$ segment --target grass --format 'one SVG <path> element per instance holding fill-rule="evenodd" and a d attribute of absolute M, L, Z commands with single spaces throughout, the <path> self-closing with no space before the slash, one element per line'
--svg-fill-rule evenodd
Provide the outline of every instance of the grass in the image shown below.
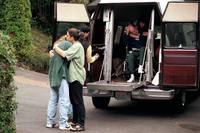
<path fill-rule="evenodd" d="M 48 45 L 51 44 L 51 37 L 34 27 L 32 29 L 32 43 L 33 49 L 32 51 L 28 57 L 28 59 L 25 64 L 30 69 L 38 72 L 47 73 L 48 71 L 49 58 L 48 53 Z"/>
<path fill-rule="evenodd" d="M 33 46 L 34 50 L 41 52 L 46 52 L 47 54 L 47 50 L 48 44 L 51 44 L 51 37 L 45 34 L 36 28 L 32 28 L 32 34 L 33 42 Z"/>

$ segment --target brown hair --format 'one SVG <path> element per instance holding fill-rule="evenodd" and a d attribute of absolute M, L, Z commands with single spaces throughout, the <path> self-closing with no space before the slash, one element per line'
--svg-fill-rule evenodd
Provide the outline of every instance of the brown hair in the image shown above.
<path fill-rule="evenodd" d="M 79 34 L 79 30 L 75 28 L 69 28 L 71 29 L 67 29 L 69 30 L 67 31 L 71 37 L 74 37 L 74 40 L 77 41 L 79 39 L 80 35 Z"/>

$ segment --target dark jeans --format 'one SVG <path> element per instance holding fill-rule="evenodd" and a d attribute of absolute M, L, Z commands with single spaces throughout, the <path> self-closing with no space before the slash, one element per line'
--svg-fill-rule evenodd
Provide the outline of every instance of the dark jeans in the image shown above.
<path fill-rule="evenodd" d="M 136 68 L 137 66 L 138 68 L 138 59 L 139 61 L 139 65 L 142 65 L 143 61 L 145 48 L 143 47 L 141 48 L 137 51 L 128 51 L 127 56 L 128 65 L 128 69 L 131 74 L 133 74 Z"/>
<path fill-rule="evenodd" d="M 82 93 L 83 95 L 83 87 L 79 81 L 75 81 L 69 84 L 70 99 L 73 107 L 73 122 L 78 124 L 82 126 L 84 126 L 85 122 L 85 108 Z"/>

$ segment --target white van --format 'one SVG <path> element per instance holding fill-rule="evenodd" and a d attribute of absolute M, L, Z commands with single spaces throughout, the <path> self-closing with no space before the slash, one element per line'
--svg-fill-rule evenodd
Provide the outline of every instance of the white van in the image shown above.
<path fill-rule="evenodd" d="M 199 76 L 199 36 L 197 36 L 199 32 L 199 2 L 183 2 L 183 0 L 104 0 L 100 0 L 100 1 L 95 10 L 90 21 L 91 31 L 91 42 L 94 53 L 99 53 L 100 57 L 96 62 L 90 65 L 90 80 L 84 90 L 85 95 L 91 96 L 93 103 L 96 108 L 104 108 L 108 106 L 111 96 L 117 99 L 136 100 L 174 100 L 177 108 L 182 110 L 185 104 L 186 91 L 198 91 L 200 83 Z M 127 59 L 126 57 L 127 53 L 126 44 L 123 43 L 122 38 L 125 28 L 131 20 L 138 20 L 141 18 L 145 21 L 148 28 L 148 35 L 145 48 L 143 64 L 144 72 L 142 75 L 135 72 L 136 77 L 136 81 L 131 83 L 127 83 Z"/>

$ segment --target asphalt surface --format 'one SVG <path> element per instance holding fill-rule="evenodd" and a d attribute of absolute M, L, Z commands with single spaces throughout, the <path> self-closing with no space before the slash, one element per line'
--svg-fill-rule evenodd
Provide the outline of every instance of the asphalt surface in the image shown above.
<path fill-rule="evenodd" d="M 91 101 L 91 97 L 84 97 L 84 99 L 86 110 L 86 129 L 85 133 L 200 133 L 200 98 L 194 98 L 191 102 L 186 109 L 184 113 L 176 113 L 172 112 L 170 108 L 169 103 L 163 102 L 157 102 L 153 101 L 147 102 L 139 102 L 119 101 L 112 99 L 109 105 L 109 108 L 105 110 L 99 110 L 94 108 Z M 56 128 L 54 129 L 49 129 L 45 127 L 46 123 L 46 116 L 48 99 L 50 94 L 49 89 L 48 77 L 47 75 L 21 69 L 17 69 L 15 77 L 14 77 L 16 86 L 18 87 L 17 96 L 18 108 L 16 112 L 16 119 L 17 133 L 48 133 L 71 132 L 69 131 L 61 131 Z"/>

